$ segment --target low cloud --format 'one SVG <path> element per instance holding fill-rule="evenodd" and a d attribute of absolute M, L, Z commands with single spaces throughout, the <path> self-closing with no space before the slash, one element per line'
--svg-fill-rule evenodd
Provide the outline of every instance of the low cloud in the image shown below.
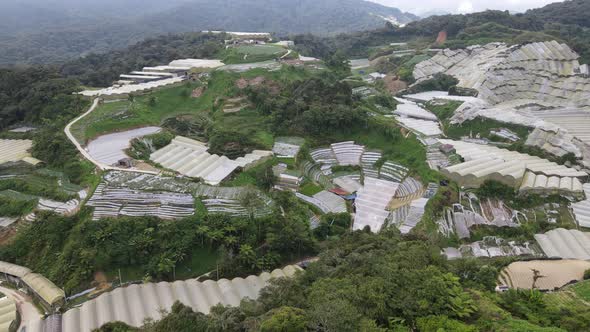
<path fill-rule="evenodd" d="M 541 7 L 554 2 L 559 2 L 559 0 L 497 0 L 493 1 L 485 0 L 418 0 L 368 0 L 385 5 L 399 8 L 405 11 L 418 14 L 441 11 L 453 13 L 468 13 L 486 10 L 487 9 L 504 10 L 508 10 L 512 12 L 523 12 L 529 9 Z"/>

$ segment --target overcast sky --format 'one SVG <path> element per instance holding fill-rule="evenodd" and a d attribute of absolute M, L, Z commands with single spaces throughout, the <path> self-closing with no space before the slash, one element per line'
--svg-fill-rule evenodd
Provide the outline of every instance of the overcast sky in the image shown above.
<path fill-rule="evenodd" d="M 542 7 L 547 4 L 561 1 L 559 0 L 368 0 L 375 2 L 394 7 L 416 14 L 420 14 L 440 10 L 452 13 L 467 13 L 481 11 L 488 9 L 509 10 L 512 12 L 522 12 L 532 8 Z"/>

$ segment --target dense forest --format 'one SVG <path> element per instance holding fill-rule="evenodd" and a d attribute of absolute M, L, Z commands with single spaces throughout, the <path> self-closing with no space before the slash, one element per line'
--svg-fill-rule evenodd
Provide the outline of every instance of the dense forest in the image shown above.
<path fill-rule="evenodd" d="M 376 46 L 394 42 L 410 42 L 417 45 L 425 46 L 459 48 L 471 45 L 500 41 L 511 43 L 521 43 L 552 40 L 554 39 L 565 42 L 581 55 L 584 62 L 590 62 L 590 18 L 590 2 L 582 0 L 574 0 L 553 4 L 549 7 L 513 15 L 506 11 L 488 11 L 464 15 L 455 15 L 433 16 L 411 23 L 402 28 L 388 24 L 383 28 L 376 30 L 343 35 L 333 38 L 325 38 L 309 35 L 299 35 L 294 38 L 301 52 L 321 57 L 336 50 L 342 50 L 351 56 L 370 56 L 372 49 Z M 440 31 L 445 31 L 448 36 L 447 42 L 439 46 L 434 43 Z"/>
<path fill-rule="evenodd" d="M 27 0 L 0 3 L 0 65 L 21 64 L 59 63 L 92 53 L 104 53 L 112 50 L 121 49 L 152 36 L 170 33 L 197 32 L 205 30 L 254 31 L 270 32 L 282 35 L 301 33 L 312 33 L 324 36 L 379 28 L 387 19 L 404 24 L 419 18 L 396 9 L 361 0 L 302 0 L 298 1 L 278 0 L 225 0 L 212 2 L 204 0 L 178 1 L 117 1 L 85 2 L 64 0 L 56 1 Z"/>
<path fill-rule="evenodd" d="M 124 218 L 104 220 L 98 223 L 89 219 L 86 212 L 73 217 L 63 217 L 45 213 L 31 227 L 19 234 L 13 243 L 0 249 L 0 257 L 35 269 L 64 287 L 69 294 L 85 288 L 95 271 L 112 271 L 118 269 L 136 269 L 144 275 L 161 280 L 172 280 L 175 267 L 187 262 L 195 252 L 210 252 L 214 263 L 218 255 L 218 275 L 230 277 L 255 273 L 276 268 L 283 262 L 290 261 L 315 253 L 318 245 L 307 223 L 307 216 L 301 202 L 292 195 L 280 192 L 275 195 L 276 209 L 271 215 L 263 218 L 234 218 L 222 215 L 201 215 L 174 222 L 164 222 L 156 218 Z M 258 207 L 254 199 L 250 202 L 253 210 Z M 332 230 L 328 229 L 323 235 L 332 235 Z M 55 260 L 47 258 L 59 252 Z M 342 216 L 347 219 L 350 224 L 350 216 Z M 176 272 L 181 272 L 179 267 Z"/>
<path fill-rule="evenodd" d="M 402 238 L 397 231 L 383 232 L 379 235 L 358 231 L 331 242 L 320 255 L 320 261 L 310 266 L 305 272 L 292 279 L 280 279 L 263 291 L 258 301 L 245 301 L 237 308 L 217 306 L 207 315 L 196 313 L 179 303 L 174 306 L 171 313 L 161 321 L 148 323 L 142 329 L 131 329 L 120 323 L 106 324 L 100 332 L 115 331 L 261 331 L 372 331 L 468 332 L 485 331 L 542 332 L 587 331 L 590 327 L 589 311 L 571 304 L 556 306 L 554 297 L 535 291 L 511 291 L 501 294 L 493 293 L 497 271 L 509 261 L 462 260 L 453 262 L 446 261 L 425 237 Z"/>

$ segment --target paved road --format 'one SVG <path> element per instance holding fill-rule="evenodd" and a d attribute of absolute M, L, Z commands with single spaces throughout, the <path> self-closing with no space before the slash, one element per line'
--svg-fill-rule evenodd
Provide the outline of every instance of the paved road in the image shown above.
<path fill-rule="evenodd" d="M 100 98 L 95 98 L 92 105 L 88 111 L 73 120 L 65 127 L 64 131 L 69 140 L 75 145 L 78 150 L 84 157 L 86 159 L 96 165 L 99 169 L 104 170 L 116 170 L 120 171 L 141 173 L 148 174 L 156 175 L 160 172 L 149 171 L 134 169 L 129 169 L 114 167 L 105 164 L 95 159 L 84 149 L 71 132 L 72 126 L 84 118 L 91 113 L 97 108 L 100 101 Z"/>
<path fill-rule="evenodd" d="M 17 331 L 21 331 L 22 328 L 26 326 L 28 322 L 39 321 L 43 316 L 37 309 L 33 304 L 31 298 L 27 295 L 13 289 L 7 288 L 0 286 L 0 292 L 1 292 L 10 296 L 15 300 L 16 305 L 21 317 L 21 323 Z"/>

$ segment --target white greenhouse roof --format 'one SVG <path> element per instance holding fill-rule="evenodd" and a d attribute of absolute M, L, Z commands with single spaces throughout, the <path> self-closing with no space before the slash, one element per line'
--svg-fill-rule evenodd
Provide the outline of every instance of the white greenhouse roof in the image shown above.
<path fill-rule="evenodd" d="M 130 143 L 133 139 L 153 134 L 160 132 L 161 128 L 157 127 L 146 127 L 104 135 L 100 136 L 89 143 L 86 149 L 93 158 L 98 161 L 107 165 L 111 165 L 115 164 L 120 160 L 129 157 L 124 151 L 130 147 Z"/>
<path fill-rule="evenodd" d="M 456 77 L 459 81 L 458 86 L 479 90 L 479 97 L 492 104 L 497 104 L 508 100 L 524 99 L 546 101 L 563 106 L 571 105 L 584 106 L 590 106 L 590 80 L 578 74 L 582 71 L 578 60 L 579 56 L 566 45 L 553 41 L 511 46 L 501 43 L 493 43 L 482 46 L 473 46 L 466 49 L 456 50 L 444 50 L 430 59 L 417 64 L 414 71 L 414 77 L 419 81 L 425 80 L 437 73 L 443 73 Z"/>
<path fill-rule="evenodd" d="M 217 185 L 226 178 L 239 167 L 244 168 L 262 159 L 272 155 L 271 151 L 254 150 L 254 151 L 233 161 L 226 157 L 207 153 L 207 147 L 204 143 L 180 136 L 177 136 L 169 145 L 153 153 L 150 157 L 150 159 L 166 168 L 171 169 L 186 176 L 197 178 L 201 178 L 207 183 L 213 185 Z"/>
<path fill-rule="evenodd" d="M 14 299 L 10 295 L 6 295 L 0 299 L 0 331 L 5 332 L 10 331 L 10 325 L 16 320 L 17 314 L 17 308 Z"/>
<path fill-rule="evenodd" d="M 79 93 L 80 94 L 87 97 L 112 96 L 123 96 L 131 93 L 144 92 L 174 84 L 184 81 L 184 78 L 180 77 L 174 77 L 172 78 L 164 79 L 156 81 L 143 83 L 133 84 L 126 85 L 118 87 L 111 87 L 102 89 L 94 90 L 86 90 Z"/>
<path fill-rule="evenodd" d="M 572 209 L 576 220 L 579 226 L 587 228 L 590 228 L 590 183 L 583 184 L 583 186 L 586 197 L 586 200 L 576 203 L 571 204 Z"/>
<path fill-rule="evenodd" d="M 391 201 L 393 199 L 400 184 L 395 182 L 367 177 L 363 187 L 357 193 L 357 197 L 355 201 L 356 211 L 354 219 L 354 230 L 361 230 L 368 225 L 373 233 L 379 232 L 389 214 L 388 208 Z"/>
<path fill-rule="evenodd" d="M 511 186 L 516 187 L 521 185 L 526 171 L 530 171 L 538 175 L 543 175 L 549 177 L 568 177 L 575 178 L 588 176 L 588 174 L 538 157 L 507 150 L 490 145 L 484 145 L 460 141 L 440 139 L 440 143 L 454 146 L 457 152 L 466 162 L 445 168 L 441 171 L 453 180 L 465 186 L 473 187 L 477 187 L 487 180 L 494 180 L 499 181 Z"/>
<path fill-rule="evenodd" d="M 550 258 L 574 259 L 581 260 L 590 260 L 590 233 L 582 232 L 578 230 L 568 230 L 561 228 L 552 230 L 544 234 L 536 234 L 535 238 L 538 243 L 545 254 Z"/>
<path fill-rule="evenodd" d="M 209 313 L 210 308 L 218 304 L 226 306 L 238 306 L 243 298 L 257 299 L 261 289 L 268 285 L 269 279 L 293 276 L 300 268 L 296 266 L 288 266 L 282 269 L 277 269 L 270 273 L 265 272 L 258 276 L 250 276 L 246 278 L 236 278 L 232 280 L 223 279 L 216 281 L 209 280 L 204 282 L 199 282 L 195 280 L 177 281 L 172 283 L 165 282 L 134 285 L 122 288 L 118 288 L 111 292 L 103 294 L 96 298 L 85 303 L 80 307 L 71 309 L 63 314 L 62 325 L 62 332 L 89 332 L 109 322 L 120 321 L 134 327 L 141 327 L 146 319 L 160 320 L 163 316 L 162 310 L 170 311 L 175 301 L 179 301 L 194 310 L 205 314 Z"/>
<path fill-rule="evenodd" d="M 400 98 L 395 98 L 401 104 L 398 104 L 394 114 L 402 116 L 411 117 L 426 120 L 434 121 L 438 122 L 437 116 L 429 111 L 421 107 L 416 103 L 406 99 Z"/>
<path fill-rule="evenodd" d="M 224 64 L 222 61 L 214 59 L 181 59 L 170 62 L 169 67 L 181 67 L 200 68 L 215 68 L 223 66 Z"/>
<path fill-rule="evenodd" d="M 4 163 L 11 162 L 24 161 L 31 164 L 35 165 L 41 162 L 36 159 L 31 157 L 29 151 L 32 147 L 33 143 L 32 140 L 14 140 L 0 139 L 0 165 Z"/>

